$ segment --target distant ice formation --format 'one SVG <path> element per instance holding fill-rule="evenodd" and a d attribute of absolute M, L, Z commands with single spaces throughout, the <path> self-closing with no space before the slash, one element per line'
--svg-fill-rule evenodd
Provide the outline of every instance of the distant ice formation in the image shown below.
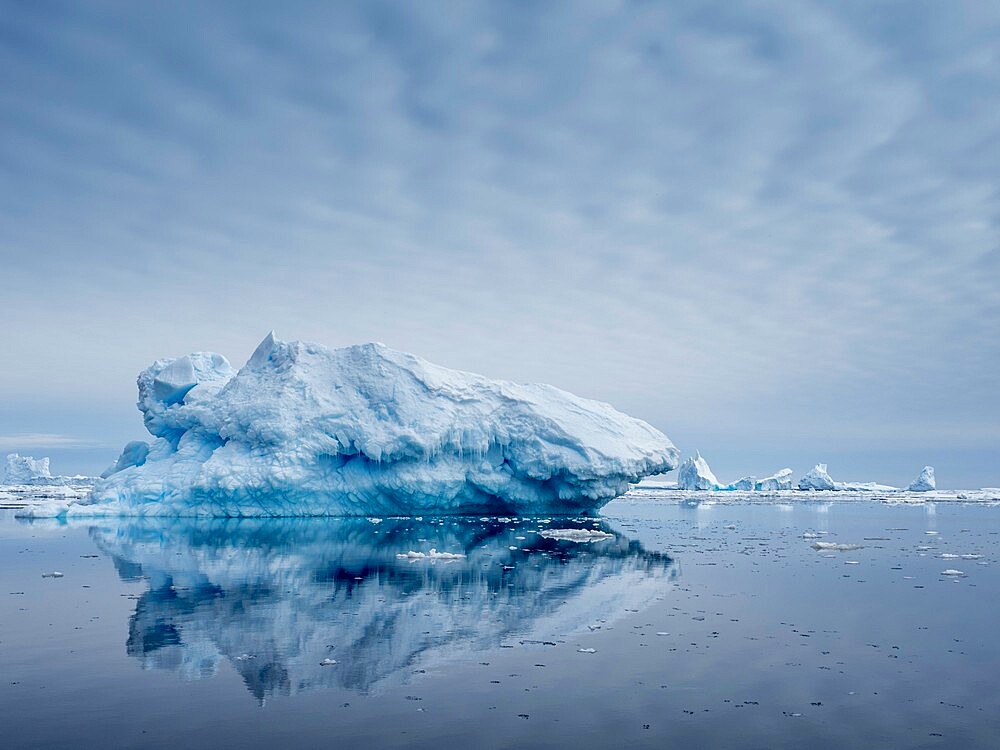
<path fill-rule="evenodd" d="M 792 489 L 793 480 L 792 477 L 793 473 L 791 468 L 784 468 L 772 475 L 756 482 L 754 489 L 758 491 L 773 491 L 788 490 Z"/>
<path fill-rule="evenodd" d="M 930 466 L 925 466 L 922 470 L 919 475 L 908 487 L 908 491 L 919 492 L 932 491 L 936 489 L 936 484 L 934 468 Z"/>
<path fill-rule="evenodd" d="M 646 476 L 675 469 L 680 455 L 667 437 L 643 421 L 622 414 L 606 404 L 587 400 L 547 385 L 522 385 L 440 367 L 376 343 L 331 350 L 317 344 L 277 341 L 269 334 L 238 373 L 221 354 L 201 353 L 157 361 L 138 376 L 139 407 L 153 443 L 129 443 L 86 501 L 71 506 L 70 515 L 264 516 L 447 513 L 583 513 L 595 510 Z"/>
<path fill-rule="evenodd" d="M 747 476 L 725 486 L 721 489 L 737 491 L 752 491 L 756 489 L 757 482 L 755 476 Z"/>
<path fill-rule="evenodd" d="M 696 451 L 695 456 L 685 459 L 678 470 L 677 488 L 684 490 L 716 490 L 722 487 L 700 452 Z"/>
<path fill-rule="evenodd" d="M 21 456 L 15 452 L 6 456 L 5 465 L 0 476 L 0 484 L 12 485 L 29 484 L 41 479 L 52 479 L 48 457 L 37 459 L 30 456 Z"/>
<path fill-rule="evenodd" d="M 829 475 L 826 464 L 821 463 L 816 466 L 800 479 L 797 487 L 801 490 L 832 490 L 837 489 L 836 484 Z"/>
<path fill-rule="evenodd" d="M 798 486 L 799 490 L 848 491 L 864 492 L 871 491 L 895 491 L 899 488 L 872 482 L 859 483 L 855 482 L 839 482 L 832 479 L 827 470 L 827 465 L 821 463 L 816 465 L 813 469 L 800 479 Z"/>

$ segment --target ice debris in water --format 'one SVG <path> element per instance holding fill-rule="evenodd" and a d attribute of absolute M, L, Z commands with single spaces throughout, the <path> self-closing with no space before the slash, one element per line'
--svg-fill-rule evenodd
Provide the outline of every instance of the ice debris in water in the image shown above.
<path fill-rule="evenodd" d="M 965 575 L 965 572 L 955 569 L 947 569 L 943 571 L 942 570 L 941 575 L 947 576 L 960 577 Z"/>
<path fill-rule="evenodd" d="M 332 350 L 313 343 L 276 341 L 270 333 L 237 373 L 220 354 L 202 352 L 156 362 L 138 375 L 138 405 L 153 442 L 128 444 L 87 499 L 51 512 L 75 515 L 275 516 L 306 515 L 412 515 L 420 512 L 518 514 L 592 512 L 646 476 L 675 469 L 679 453 L 667 437 L 647 423 L 628 416 L 603 403 L 584 399 L 549 385 L 522 385 L 439 367 L 417 357 L 373 343 Z"/>
<path fill-rule="evenodd" d="M 811 546 L 814 550 L 851 551 L 863 549 L 864 545 L 844 543 L 822 542 L 816 541 Z"/>
<path fill-rule="evenodd" d="M 409 551 L 405 553 L 396 554 L 396 559 L 403 559 L 418 560 L 422 559 L 441 560 L 457 560 L 465 557 L 465 555 L 458 553 L 438 552 L 435 548 L 431 548 L 428 553 L 416 551 Z"/>
<path fill-rule="evenodd" d="M 552 529 L 534 532 L 545 538 L 560 540 L 564 540 L 579 543 L 590 543 L 590 542 L 613 538 L 612 534 L 598 530 L 578 529 Z"/>
<path fill-rule="evenodd" d="M 42 574 L 42 578 L 60 578 L 64 577 L 64 573 L 57 571 L 53 571 L 51 572 Z"/>
<path fill-rule="evenodd" d="M 320 666 L 332 666 L 338 664 L 337 660 L 330 658 L 325 658 L 320 662 Z"/>

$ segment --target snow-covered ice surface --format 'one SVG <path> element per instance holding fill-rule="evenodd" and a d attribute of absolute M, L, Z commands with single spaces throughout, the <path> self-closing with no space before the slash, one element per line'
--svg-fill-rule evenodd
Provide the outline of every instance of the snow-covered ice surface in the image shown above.
<path fill-rule="evenodd" d="M 220 354 L 200 353 L 157 362 L 138 376 L 139 406 L 153 441 L 148 447 L 130 443 L 86 501 L 49 511 L 81 515 L 278 516 L 444 513 L 578 513 L 594 511 L 646 476 L 676 468 L 679 452 L 661 432 L 600 402 L 583 399 L 549 385 L 522 385 L 443 368 L 375 343 L 333 350 L 314 344 L 276 341 L 270 334 L 237 373 Z"/>

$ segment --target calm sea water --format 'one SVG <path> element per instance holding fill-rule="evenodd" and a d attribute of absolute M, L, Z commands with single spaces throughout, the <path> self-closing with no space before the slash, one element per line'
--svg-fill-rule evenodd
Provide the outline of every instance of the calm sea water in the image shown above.
<path fill-rule="evenodd" d="M 0 515 L 0 699 L 4 747 L 479 747 L 1000 748 L 1000 566 L 1000 508 L 953 504 L 899 507 L 865 503 L 687 506 L 668 501 L 617 501 L 597 520 L 534 519 L 302 520 L 295 521 L 27 523 Z M 861 547 L 847 550 L 813 549 L 817 542 Z"/>

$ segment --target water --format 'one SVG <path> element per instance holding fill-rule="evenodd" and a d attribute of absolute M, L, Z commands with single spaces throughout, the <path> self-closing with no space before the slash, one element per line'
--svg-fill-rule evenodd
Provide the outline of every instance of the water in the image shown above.
<path fill-rule="evenodd" d="M 1000 538 L 1000 508 L 957 504 L 893 507 L 875 503 L 689 506 L 647 498 L 612 502 L 598 521 L 465 519 L 228 521 L 26 523 L 0 516 L 0 701 L 6 747 L 256 747 L 354 744 L 359 747 L 647 747 L 842 748 L 846 747 L 995 748 L 1000 736 L 1000 653 L 995 630 L 1000 608 L 996 546 Z M 574 542 L 548 532 L 566 528 L 599 532 Z M 816 542 L 863 546 L 849 551 L 815 550 Z M 465 556 L 449 559 L 405 556 L 432 550 Z"/>

